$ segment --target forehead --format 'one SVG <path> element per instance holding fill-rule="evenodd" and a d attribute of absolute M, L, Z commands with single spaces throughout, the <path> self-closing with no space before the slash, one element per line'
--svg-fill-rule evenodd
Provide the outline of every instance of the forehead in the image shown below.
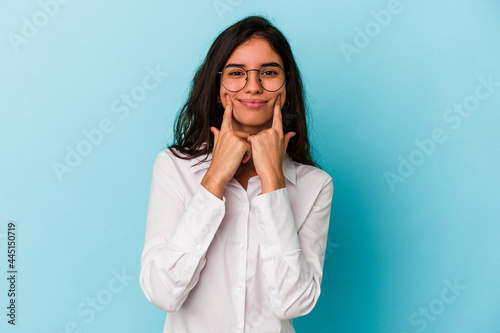
<path fill-rule="evenodd" d="M 283 68 L 283 63 L 281 57 L 275 52 L 267 41 L 261 38 L 253 37 L 239 45 L 233 52 L 226 63 L 225 66 L 229 64 L 240 64 L 250 68 L 259 67 L 263 64 L 274 62 L 280 64 Z"/>

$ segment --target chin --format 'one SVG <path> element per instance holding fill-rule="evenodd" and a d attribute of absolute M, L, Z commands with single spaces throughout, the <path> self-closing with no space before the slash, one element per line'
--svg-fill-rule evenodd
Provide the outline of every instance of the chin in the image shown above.
<path fill-rule="evenodd" d="M 246 125 L 253 125 L 251 126 L 263 125 L 270 121 L 272 121 L 272 117 L 266 116 L 260 113 L 260 114 L 254 111 L 252 112 L 246 112 L 239 116 L 240 123 Z"/>

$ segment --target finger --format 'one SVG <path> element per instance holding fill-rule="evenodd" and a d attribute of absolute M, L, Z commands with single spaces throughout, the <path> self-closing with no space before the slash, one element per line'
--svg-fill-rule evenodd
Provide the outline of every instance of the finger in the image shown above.
<path fill-rule="evenodd" d="M 250 150 L 246 152 L 242 160 L 242 164 L 243 163 L 249 162 L 247 161 L 250 160 L 252 153 L 251 155 L 251 150 Z"/>
<path fill-rule="evenodd" d="M 277 132 L 282 134 L 283 129 L 282 126 L 282 120 L 281 105 L 280 101 L 281 99 L 281 95 L 279 95 L 276 100 L 274 106 L 273 122 L 272 126 Z"/>
<path fill-rule="evenodd" d="M 218 136 L 220 132 L 216 127 L 211 126 L 210 129 L 210 130 L 214 135 L 215 137 L 219 137 Z"/>
<path fill-rule="evenodd" d="M 211 128 L 210 126 L 210 130 L 214 135 L 214 147 L 216 143 L 217 143 L 219 134 L 220 131 L 216 128 L 212 126 Z"/>
<path fill-rule="evenodd" d="M 251 134 L 241 131 L 233 131 L 234 135 L 235 134 L 239 137 L 243 139 L 247 140 L 247 139 L 250 135 Z"/>
<path fill-rule="evenodd" d="M 289 133 L 285 134 L 284 139 L 284 150 L 286 154 L 286 152 L 289 141 L 296 133 L 292 132 L 287 132 Z"/>
<path fill-rule="evenodd" d="M 230 96 L 226 95 L 226 106 L 224 111 L 223 120 L 221 126 L 221 131 L 225 131 L 232 130 L 232 115 L 233 107 L 232 100 L 228 97 Z"/>

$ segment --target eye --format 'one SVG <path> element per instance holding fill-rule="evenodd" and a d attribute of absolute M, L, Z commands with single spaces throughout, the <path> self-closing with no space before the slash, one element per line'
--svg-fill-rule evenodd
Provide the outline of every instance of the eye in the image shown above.
<path fill-rule="evenodd" d="M 275 69 L 266 68 L 261 71 L 261 75 L 265 77 L 272 77 L 278 75 L 278 71 Z"/>
<path fill-rule="evenodd" d="M 235 68 L 229 68 L 225 70 L 225 75 L 227 75 L 231 77 L 237 78 L 241 77 L 245 77 L 246 76 L 246 72 L 241 69 Z"/>

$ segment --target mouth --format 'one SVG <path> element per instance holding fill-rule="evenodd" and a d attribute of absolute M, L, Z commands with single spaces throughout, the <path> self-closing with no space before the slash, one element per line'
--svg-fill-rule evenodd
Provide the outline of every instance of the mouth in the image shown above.
<path fill-rule="evenodd" d="M 238 101 L 245 107 L 253 109 L 257 109 L 262 107 L 268 102 L 266 101 L 255 99 L 244 99 Z"/>

